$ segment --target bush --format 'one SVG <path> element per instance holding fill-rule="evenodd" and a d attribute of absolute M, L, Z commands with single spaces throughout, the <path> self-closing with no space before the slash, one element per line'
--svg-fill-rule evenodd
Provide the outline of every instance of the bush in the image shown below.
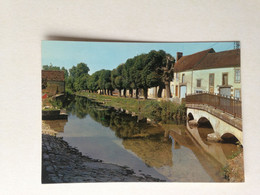
<path fill-rule="evenodd" d="M 54 108 L 61 109 L 62 107 L 62 102 L 59 100 L 50 100 L 50 102 Z"/>
<path fill-rule="evenodd" d="M 162 109 L 160 105 L 159 106 L 159 102 L 155 101 L 153 101 L 149 102 L 149 103 L 145 105 L 145 109 L 147 112 L 149 117 L 157 122 L 160 121 L 161 121 L 161 117 Z"/>

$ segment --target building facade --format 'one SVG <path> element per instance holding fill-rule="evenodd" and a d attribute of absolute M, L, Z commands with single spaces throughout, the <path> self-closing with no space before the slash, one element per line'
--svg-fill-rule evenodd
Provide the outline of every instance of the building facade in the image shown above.
<path fill-rule="evenodd" d="M 220 94 L 224 96 L 234 97 L 241 100 L 241 84 L 240 61 L 240 51 L 239 49 L 220 52 L 216 52 L 212 49 L 211 49 L 200 52 L 191 55 L 180 57 L 177 61 L 174 67 L 174 78 L 171 84 L 171 89 L 173 98 L 175 101 L 179 101 L 187 95 L 206 92 L 214 94 Z"/>
<path fill-rule="evenodd" d="M 42 80 L 44 83 L 45 81 L 47 85 L 43 91 L 43 92 L 48 94 L 48 96 L 52 96 L 58 94 L 63 94 L 65 91 L 65 78 L 64 71 L 58 71 L 42 70 Z"/>

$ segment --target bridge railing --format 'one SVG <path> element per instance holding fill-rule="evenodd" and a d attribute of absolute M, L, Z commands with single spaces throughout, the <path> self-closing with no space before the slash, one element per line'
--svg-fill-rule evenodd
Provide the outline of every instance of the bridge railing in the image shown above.
<path fill-rule="evenodd" d="M 234 116 L 235 117 L 242 118 L 242 105 L 240 100 L 237 100 L 233 98 L 227 97 L 225 97 L 221 95 L 206 93 L 198 93 L 200 94 L 195 94 L 187 95 L 186 98 L 186 104 L 204 104 L 209 105 L 228 113 Z"/>

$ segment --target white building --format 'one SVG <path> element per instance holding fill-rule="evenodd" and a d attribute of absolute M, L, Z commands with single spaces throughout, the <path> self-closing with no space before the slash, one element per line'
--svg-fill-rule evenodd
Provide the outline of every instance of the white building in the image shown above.
<path fill-rule="evenodd" d="M 207 92 L 212 93 L 219 94 L 231 97 L 235 97 L 241 99 L 241 90 L 240 59 L 240 49 L 226 51 L 220 52 L 215 52 L 212 48 L 207 50 L 203 51 L 186 56 L 182 56 L 180 52 L 177 53 L 177 61 L 174 66 L 174 78 L 172 83 L 171 81 L 171 90 L 173 97 L 174 101 L 179 101 L 187 95 L 197 93 Z"/>

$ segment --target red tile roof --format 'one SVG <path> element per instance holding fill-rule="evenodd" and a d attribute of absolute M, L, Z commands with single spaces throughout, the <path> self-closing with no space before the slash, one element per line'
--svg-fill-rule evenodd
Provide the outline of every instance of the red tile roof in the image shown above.
<path fill-rule="evenodd" d="M 226 51 L 220 52 L 215 53 L 214 49 L 209 49 L 191 55 L 185 56 L 183 56 L 180 60 L 175 63 L 174 67 L 174 71 L 177 72 L 181 72 L 189 70 L 198 70 L 215 68 L 234 67 L 239 67 L 240 65 L 240 49 Z"/>
<path fill-rule="evenodd" d="M 180 72 L 193 69 L 194 65 L 195 66 L 209 53 L 215 52 L 213 48 L 206 50 L 189 55 L 181 57 L 175 64 L 174 67 L 174 71 L 176 72 Z"/>
<path fill-rule="evenodd" d="M 213 68 L 217 68 L 236 67 L 240 67 L 240 49 L 234 49 L 236 50 L 232 50 L 214 53 L 210 53 L 198 64 L 194 67 L 194 70 L 209 69 Z"/>
<path fill-rule="evenodd" d="M 42 78 L 47 79 L 47 81 L 64 81 L 65 77 L 64 75 L 64 71 L 54 71 L 46 70 L 42 70 Z"/>

